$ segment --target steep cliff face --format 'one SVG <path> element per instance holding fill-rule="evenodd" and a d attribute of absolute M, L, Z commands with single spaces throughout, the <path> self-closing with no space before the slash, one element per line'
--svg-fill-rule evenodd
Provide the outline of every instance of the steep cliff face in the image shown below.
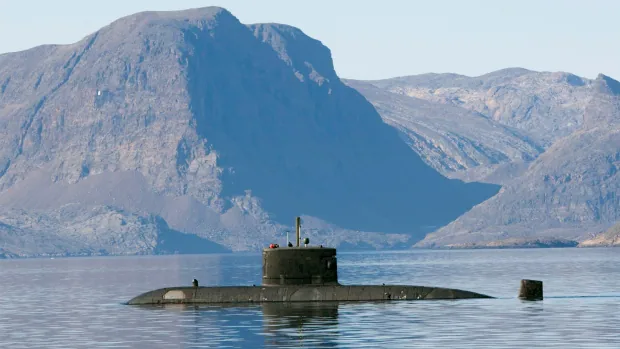
<path fill-rule="evenodd" d="M 602 74 L 592 80 L 565 73 L 534 72 L 519 68 L 502 70 L 478 77 L 470 77 L 453 74 L 429 74 L 374 81 L 345 81 L 373 103 L 385 121 L 399 130 L 407 143 L 429 164 L 448 177 L 502 184 L 503 188 L 497 195 L 474 208 L 450 224 L 430 234 L 415 246 L 424 247 L 572 246 L 585 239 L 589 239 L 592 233 L 604 230 L 619 219 L 618 182 L 617 178 L 620 120 L 620 83 Z"/>
<path fill-rule="evenodd" d="M 392 92 L 363 81 L 345 80 L 347 84 L 362 93 L 375 107 L 386 123 L 398 129 L 405 142 L 431 166 L 446 176 L 452 178 L 458 178 L 469 181 L 482 181 L 494 183 L 504 183 L 516 177 L 544 150 L 541 144 L 534 141 L 524 132 L 501 124 L 479 113 L 459 106 L 434 102 Z"/>
<path fill-rule="evenodd" d="M 195 234 L 237 250 L 255 249 L 276 238 L 280 238 L 295 215 L 303 214 L 332 224 L 308 233 L 329 240 L 335 226 L 353 231 L 380 232 L 371 238 L 380 246 L 391 246 L 411 237 L 418 240 L 429 227 L 445 224 L 498 191 L 494 185 L 470 184 L 446 179 L 425 164 L 378 115 L 373 107 L 356 91 L 342 84 L 335 74 L 328 48 L 294 28 L 275 24 L 245 26 L 223 8 L 208 8 L 174 12 L 147 12 L 120 19 L 78 43 L 66 46 L 46 46 L 0 57 L 0 206 L 7 208 L 48 212 L 66 204 L 108 205 L 130 213 L 161 216 L 175 230 Z"/>
<path fill-rule="evenodd" d="M 462 180 L 506 184 L 526 171 L 532 161 L 556 141 L 581 129 L 585 121 L 584 116 L 599 92 L 609 91 L 609 87 L 601 87 L 599 81 L 614 81 L 603 75 L 593 81 L 563 72 L 537 72 L 519 68 L 501 70 L 477 77 L 471 77 L 454 74 L 427 74 L 372 81 L 347 80 L 346 83 L 357 89 L 376 106 L 386 122 L 398 128 L 411 146 L 426 162 L 449 178 L 458 178 Z"/>
<path fill-rule="evenodd" d="M 511 68 L 498 71 L 477 77 L 470 77 L 453 74 L 428 74 L 375 81 L 369 81 L 374 85 L 389 91 L 442 104 L 457 106 L 479 113 L 500 124 L 520 130 L 545 147 L 550 146 L 555 140 L 569 135 L 580 128 L 588 101 L 592 97 L 594 81 L 563 72 L 536 72 L 518 68 Z"/>
<path fill-rule="evenodd" d="M 496 196 L 477 206 L 451 224 L 426 237 L 416 246 L 481 245 L 516 238 L 527 240 L 539 237 L 566 239 L 581 241 L 588 238 L 592 233 L 604 230 L 620 219 L 620 179 L 617 172 L 620 167 L 620 99 L 616 89 L 618 82 L 602 75 L 591 83 L 595 90 L 584 109 L 584 115 L 581 129 L 566 137 L 559 140 L 537 159 L 522 176 L 502 188 Z"/>

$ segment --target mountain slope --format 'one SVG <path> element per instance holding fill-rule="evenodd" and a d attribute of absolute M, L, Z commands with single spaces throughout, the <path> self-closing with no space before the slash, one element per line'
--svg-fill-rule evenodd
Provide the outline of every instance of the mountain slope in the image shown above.
<path fill-rule="evenodd" d="M 228 252 L 223 247 L 194 235 L 184 234 L 170 229 L 160 216 L 140 216 L 105 206 L 84 207 L 77 204 L 70 204 L 48 212 L 42 212 L 34 210 L 28 211 L 13 209 L 0 213 L 0 257 L 64 256 L 71 255 L 102 255 L 194 253 Z"/>
<path fill-rule="evenodd" d="M 620 94 L 619 83 L 601 74 L 592 84 L 593 93 L 585 108 L 582 128 L 571 135 L 559 140 L 537 159 L 522 176 L 502 188 L 497 195 L 474 208 L 450 224 L 429 235 L 415 246 L 421 247 L 438 246 L 467 246 L 493 244 L 515 238 L 526 241 L 539 237 L 565 239 L 581 241 L 589 237 L 590 233 L 606 229 L 620 219 L 620 179 L 617 174 L 620 163 Z"/>
<path fill-rule="evenodd" d="M 620 224 L 616 224 L 603 233 L 595 235 L 591 238 L 581 242 L 578 247 L 589 247 L 612 246 L 620 246 Z"/>
<path fill-rule="evenodd" d="M 298 214 L 331 223 L 310 233 L 328 240 L 336 228 L 379 233 L 372 240 L 389 247 L 406 239 L 418 240 L 430 227 L 442 226 L 498 191 L 496 186 L 448 180 L 426 165 L 399 137 L 395 130 L 383 123 L 373 107 L 359 93 L 341 83 L 334 71 L 329 50 L 297 29 L 279 24 L 244 25 L 224 9 L 216 7 L 173 12 L 146 12 L 123 18 L 72 45 L 39 47 L 32 50 L 0 56 L 0 206 L 48 212 L 66 204 L 105 205 L 133 213 L 162 216 L 172 229 L 201 236 L 236 250 L 256 249 L 281 236 Z"/>
<path fill-rule="evenodd" d="M 345 80 L 347 84 L 362 93 L 375 107 L 386 123 L 398 129 L 405 140 L 428 164 L 446 176 L 470 181 L 475 180 L 497 182 L 501 182 L 516 176 L 518 171 L 514 171 L 515 167 L 527 168 L 527 164 L 534 159 L 543 151 L 542 146 L 534 142 L 521 132 L 502 125 L 477 113 L 458 106 L 441 104 L 387 91 L 366 82 L 351 80 Z M 500 180 L 494 179 L 493 172 L 505 171 L 507 166 L 513 167 L 509 175 L 496 176 Z"/>
<path fill-rule="evenodd" d="M 583 117 L 588 101 L 592 96 L 594 81 L 563 72 L 536 72 L 518 68 L 511 68 L 498 71 L 477 77 L 470 77 L 453 74 L 428 74 L 388 79 L 368 82 L 388 91 L 447 105 L 453 105 L 477 112 L 503 125 L 520 130 L 545 147 L 550 146 L 555 140 L 569 135 L 580 128 L 583 122 Z"/>

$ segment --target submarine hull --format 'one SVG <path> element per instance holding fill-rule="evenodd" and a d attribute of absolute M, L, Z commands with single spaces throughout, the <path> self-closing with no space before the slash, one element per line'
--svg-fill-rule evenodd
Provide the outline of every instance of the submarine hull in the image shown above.
<path fill-rule="evenodd" d="M 127 304 L 132 305 L 187 304 L 212 304 L 245 303 L 300 302 L 315 302 L 336 301 L 340 302 L 363 301 L 451 300 L 460 299 L 493 298 L 489 296 L 473 292 L 455 289 L 419 286 L 384 285 L 288 285 L 286 286 L 235 286 L 213 287 L 184 287 L 164 288 L 144 293 L 130 300 Z"/>

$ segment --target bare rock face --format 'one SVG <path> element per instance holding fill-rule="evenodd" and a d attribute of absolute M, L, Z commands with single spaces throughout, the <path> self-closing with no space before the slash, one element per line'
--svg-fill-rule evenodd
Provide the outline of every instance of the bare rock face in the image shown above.
<path fill-rule="evenodd" d="M 181 233 L 170 229 L 162 218 L 155 216 L 141 216 L 105 206 L 84 207 L 78 204 L 68 204 L 54 210 L 45 211 L 13 209 L 0 213 L 0 253 L 7 257 L 58 256 L 93 255 L 119 255 L 228 252 L 226 248 L 196 236 Z"/>
<path fill-rule="evenodd" d="M 618 175 L 620 164 L 620 98 L 616 89 L 618 83 L 603 75 L 591 83 L 597 89 L 584 109 L 584 120 L 580 129 L 569 136 L 560 139 L 534 161 L 523 175 L 503 187 L 497 195 L 474 208 L 450 224 L 429 235 L 415 246 L 424 247 L 457 244 L 500 242 L 513 238 L 530 240 L 542 237 L 569 239 L 575 241 L 582 241 L 589 238 L 591 233 L 605 230 L 620 219 L 620 179 Z"/>
<path fill-rule="evenodd" d="M 478 77 L 469 77 L 453 74 L 429 74 L 375 81 L 345 81 L 373 103 L 385 121 L 399 130 L 403 139 L 430 165 L 448 177 L 502 184 L 503 188 L 497 195 L 474 208 L 450 224 L 428 235 L 417 247 L 483 248 L 488 247 L 554 247 L 575 246 L 580 241 L 590 238 L 592 233 L 604 230 L 618 220 L 618 196 L 619 183 L 617 178 L 620 120 L 619 96 L 620 83 L 602 74 L 592 80 L 565 73 L 534 72 L 523 69 L 506 69 Z"/>
<path fill-rule="evenodd" d="M 160 216 L 173 230 L 205 238 L 234 250 L 254 250 L 281 236 L 298 214 L 323 222 L 311 233 L 319 239 L 333 235 L 335 230 L 358 232 L 378 246 L 386 247 L 420 239 L 430 228 L 444 225 L 497 192 L 498 187 L 446 179 L 424 163 L 399 137 L 397 131 L 385 124 L 372 106 L 356 91 L 341 83 L 334 71 L 328 48 L 293 27 L 271 24 L 245 26 L 224 9 L 214 7 L 176 12 L 146 12 L 123 18 L 72 45 L 38 47 L 31 50 L 0 56 L 0 206 L 5 210 L 22 210 L 27 216 L 36 211 L 47 217 L 64 205 L 78 205 L 85 210 L 101 205 L 141 217 Z M 114 243 L 91 237 L 121 232 L 127 242 L 139 239 L 121 228 L 95 230 L 67 236 L 63 232 L 72 219 L 50 219 L 49 244 L 36 245 L 37 254 L 50 252 L 56 237 L 72 250 L 105 248 L 112 253 L 139 253 L 154 250 L 154 230 L 145 246 L 123 245 L 113 251 Z M 3 228 L 6 232 L 22 231 L 22 238 L 15 242 L 27 250 L 29 233 L 17 220 Z M 115 226 L 99 214 L 88 223 L 102 228 Z M 356 236 L 350 243 L 362 243 Z"/>
<path fill-rule="evenodd" d="M 599 234 L 592 234 L 595 235 L 586 240 L 582 241 L 579 245 L 579 247 L 612 247 L 620 246 L 620 224 L 616 224 L 610 228 L 606 231 Z"/>
<path fill-rule="evenodd" d="M 584 117 L 600 93 L 613 93 L 620 89 L 609 77 L 601 75 L 594 81 L 563 72 L 537 72 L 519 68 L 510 68 L 475 77 L 452 74 L 427 74 L 372 81 L 347 80 L 346 83 L 360 91 L 378 110 L 385 122 L 399 129 L 406 142 L 431 166 L 449 178 L 500 184 L 505 184 L 524 173 L 533 160 L 557 141 L 581 129 L 586 121 Z"/>
<path fill-rule="evenodd" d="M 593 85 L 597 82 L 562 72 L 536 72 L 518 68 L 510 68 L 475 77 L 470 77 L 453 74 L 428 74 L 375 81 L 369 81 L 376 86 L 397 93 L 446 105 L 456 106 L 479 113 L 500 124 L 522 131 L 546 148 L 558 139 L 571 134 L 580 128 L 584 121 L 583 116 L 589 101 L 595 91 Z"/>
<path fill-rule="evenodd" d="M 440 103 L 389 91 L 366 82 L 351 80 L 346 80 L 347 84 L 362 93 L 375 107 L 385 122 L 398 130 L 405 141 L 428 165 L 450 178 L 457 178 L 467 181 L 480 181 L 501 184 L 519 176 L 544 149 L 542 144 L 534 141 L 524 132 L 502 124 L 479 113 L 456 105 Z"/>

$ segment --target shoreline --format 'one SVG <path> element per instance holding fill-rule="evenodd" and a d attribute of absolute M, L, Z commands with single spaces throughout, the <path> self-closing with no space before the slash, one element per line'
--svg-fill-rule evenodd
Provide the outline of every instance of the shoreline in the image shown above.
<path fill-rule="evenodd" d="M 538 249 L 542 250 L 547 249 L 586 249 L 609 248 L 620 247 L 616 245 L 587 245 L 583 246 L 579 245 L 571 246 L 533 246 L 529 245 L 517 246 L 491 246 L 481 245 L 477 246 L 458 247 L 454 246 L 436 247 L 431 248 L 427 247 L 414 247 L 406 249 L 387 249 L 365 250 L 355 250 L 343 251 L 338 254 L 352 254 L 374 252 L 403 252 L 426 251 L 454 251 L 497 250 L 529 250 Z M 9 260 L 24 260 L 47 259 L 65 259 L 101 257 L 139 257 L 174 256 L 229 255 L 260 254 L 260 250 L 254 251 L 245 251 L 222 253 L 202 253 L 198 254 L 178 253 L 173 253 L 159 254 L 155 253 L 151 254 L 147 253 L 127 254 L 103 254 L 99 253 L 85 254 L 68 254 L 64 253 L 54 254 L 27 255 L 7 254 L 0 254 L 0 261 Z"/>

